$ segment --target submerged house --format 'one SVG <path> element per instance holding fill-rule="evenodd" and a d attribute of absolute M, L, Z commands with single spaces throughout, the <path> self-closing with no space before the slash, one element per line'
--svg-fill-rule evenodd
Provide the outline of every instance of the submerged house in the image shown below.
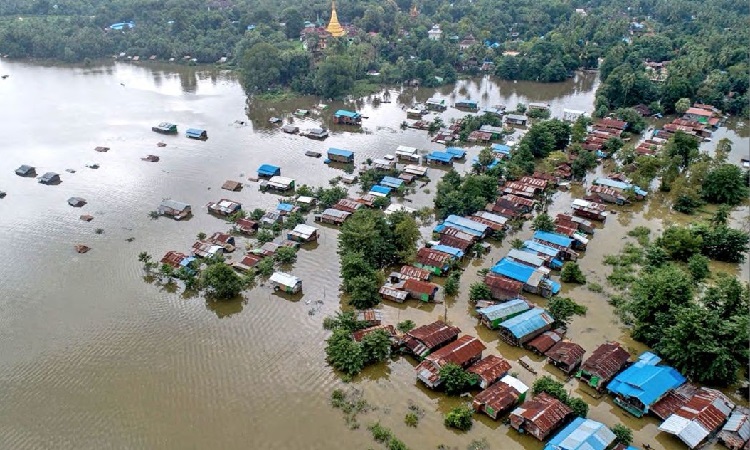
<path fill-rule="evenodd" d="M 191 215 L 191 206 L 186 203 L 180 202 L 170 199 L 164 199 L 160 204 L 157 209 L 157 213 L 164 216 L 171 217 L 176 220 L 180 220 L 187 217 Z"/>
<path fill-rule="evenodd" d="M 222 199 L 217 202 L 211 202 L 207 204 L 208 211 L 211 213 L 222 216 L 228 216 L 233 214 L 242 209 L 242 205 L 240 203 L 227 199 Z"/>
<path fill-rule="evenodd" d="M 352 213 L 336 209 L 330 208 L 325 210 L 321 213 L 314 216 L 314 220 L 319 222 L 332 224 L 336 225 L 340 225 L 344 223 Z"/>
<path fill-rule="evenodd" d="M 176 134 L 178 131 L 176 125 L 168 122 L 162 122 L 155 126 L 152 127 L 152 131 L 163 134 Z"/>
<path fill-rule="evenodd" d="M 402 266 L 399 272 L 403 278 L 409 278 L 422 281 L 429 281 L 431 274 L 429 271 L 412 266 L 406 265 L 407 266 Z"/>
<path fill-rule="evenodd" d="M 160 261 L 161 264 L 166 264 L 174 269 L 178 269 L 183 266 L 182 263 L 187 259 L 194 260 L 183 253 L 174 251 L 168 251 Z"/>
<path fill-rule="evenodd" d="M 476 101 L 471 100 L 467 99 L 461 99 L 463 100 L 456 101 L 455 106 L 457 108 L 473 110 L 478 110 L 478 102 Z"/>
<path fill-rule="evenodd" d="M 535 268 L 544 267 L 546 264 L 546 260 L 543 258 L 533 253 L 517 249 L 511 249 L 506 256 L 508 258 L 514 261 L 527 266 Z"/>
<path fill-rule="evenodd" d="M 442 321 L 439 320 L 432 323 L 415 328 L 406 333 L 403 345 L 410 353 L 420 359 L 424 358 L 434 351 L 456 340 L 461 330 L 457 327 L 448 325 Z"/>
<path fill-rule="evenodd" d="M 435 296 L 439 288 L 439 286 L 433 283 L 426 281 L 422 281 L 411 278 L 407 278 L 403 284 L 403 290 L 408 293 L 411 297 L 424 302 L 429 302 L 434 301 Z"/>
<path fill-rule="evenodd" d="M 635 199 L 640 200 L 644 199 L 649 193 L 638 186 L 629 183 L 609 178 L 598 178 L 593 181 L 593 185 L 612 189 L 622 194 L 631 193 Z"/>
<path fill-rule="evenodd" d="M 248 235 L 254 234 L 258 229 L 259 226 L 257 222 L 253 220 L 245 218 L 241 218 L 236 221 L 234 225 L 235 230 Z"/>
<path fill-rule="evenodd" d="M 453 257 L 449 254 L 427 248 L 420 248 L 417 253 L 416 260 L 414 264 L 416 267 L 424 269 L 434 274 L 439 276 L 450 270 L 453 259 Z"/>
<path fill-rule="evenodd" d="M 270 178 L 276 176 L 281 176 L 281 171 L 280 167 L 274 165 L 268 164 L 263 164 L 258 168 L 257 173 L 258 177 L 263 178 Z"/>
<path fill-rule="evenodd" d="M 700 388 L 688 402 L 673 413 L 659 426 L 659 430 L 675 435 L 691 449 L 695 449 L 705 442 L 712 436 L 718 433 L 722 426 L 729 417 L 736 405 L 718 390 L 706 388 Z"/>
<path fill-rule="evenodd" d="M 550 349 L 545 352 L 545 356 L 547 356 L 550 363 L 559 368 L 564 374 L 569 375 L 575 371 L 582 362 L 585 351 L 580 345 L 569 341 L 561 341 L 553 345 Z"/>
<path fill-rule="evenodd" d="M 15 174 L 22 177 L 29 177 L 34 176 L 36 175 L 36 171 L 35 167 L 27 165 L 22 165 L 15 170 Z"/>
<path fill-rule="evenodd" d="M 295 189 L 295 180 L 291 178 L 279 176 L 273 176 L 266 180 L 262 181 L 259 188 L 263 191 L 275 191 L 284 192 Z"/>
<path fill-rule="evenodd" d="M 318 228 L 304 224 L 299 224 L 287 234 L 287 239 L 292 241 L 303 242 L 310 242 L 314 241 L 318 239 Z"/>
<path fill-rule="evenodd" d="M 732 413 L 727 422 L 718 434 L 718 441 L 731 450 L 739 450 L 750 441 L 750 410 L 743 408 L 737 408 Z"/>
<path fill-rule="evenodd" d="M 545 266 L 554 269 L 558 269 L 562 268 L 563 262 L 563 258 L 559 249 L 531 240 L 524 241 L 523 251 L 536 255 L 545 260 Z"/>
<path fill-rule="evenodd" d="M 472 404 L 473 409 L 478 412 L 483 412 L 495 420 L 502 414 L 506 412 L 515 405 L 523 402 L 528 391 L 529 387 L 516 378 L 509 375 L 506 375 L 497 382 L 488 387 L 474 397 Z"/>
<path fill-rule="evenodd" d="M 525 300 L 516 298 L 512 300 L 477 310 L 481 322 L 489 329 L 498 329 L 501 323 L 530 309 L 529 305 Z"/>
<path fill-rule="evenodd" d="M 433 151 L 425 156 L 426 161 L 429 163 L 439 164 L 446 165 L 452 165 L 454 156 L 450 153 L 437 151 Z"/>
<path fill-rule="evenodd" d="M 452 227 L 478 238 L 483 238 L 488 236 L 492 229 L 487 225 L 462 217 L 454 215 L 449 215 L 444 221 L 444 222 L 436 227 L 434 231 L 440 233 L 446 227 Z"/>
<path fill-rule="evenodd" d="M 382 286 L 379 291 L 381 298 L 388 300 L 394 301 L 398 303 L 402 303 L 406 301 L 409 294 L 406 291 L 400 290 L 390 286 Z"/>
<path fill-rule="evenodd" d="M 537 439 L 543 441 L 554 431 L 566 422 L 573 412 L 569 407 L 557 399 L 545 393 L 541 393 L 512 411 L 510 415 L 510 426 L 520 432 L 528 433 Z"/>
<path fill-rule="evenodd" d="M 607 390 L 615 397 L 614 402 L 627 411 L 637 417 L 641 417 L 649 412 L 650 408 L 654 404 L 671 390 L 685 383 L 686 379 L 673 367 L 657 365 L 662 359 L 650 352 L 643 352 L 635 363 L 616 376 L 607 386 Z"/>
<path fill-rule="evenodd" d="M 532 240 L 557 249 L 561 252 L 561 256 L 566 260 L 575 261 L 579 255 L 573 250 L 574 243 L 574 239 L 565 236 L 557 233 L 542 231 L 536 231 L 533 236 Z"/>
<path fill-rule="evenodd" d="M 59 174 L 52 172 L 48 172 L 44 174 L 38 179 L 38 183 L 50 185 L 60 183 L 61 181 Z"/>
<path fill-rule="evenodd" d="M 398 159 L 402 159 L 408 161 L 417 162 L 421 159 L 417 148 L 399 145 L 396 150 L 395 154 Z"/>
<path fill-rule="evenodd" d="M 505 358 L 494 355 L 488 355 L 468 368 L 467 372 L 476 375 L 479 380 L 479 386 L 481 389 L 485 389 L 506 375 L 510 371 L 511 367 L 510 363 Z"/>
<path fill-rule="evenodd" d="M 492 299 L 503 301 L 518 298 L 523 290 L 523 283 L 506 277 L 490 273 L 485 276 L 484 282 L 490 289 Z"/>
<path fill-rule="evenodd" d="M 520 282 L 524 284 L 524 290 L 528 292 L 541 295 L 548 298 L 556 294 L 560 291 L 560 284 L 549 279 L 549 269 L 545 268 L 534 268 L 514 261 L 507 258 L 502 258 L 496 265 L 491 268 L 491 272 Z"/>
<path fill-rule="evenodd" d="M 341 109 L 334 112 L 334 123 L 338 124 L 351 125 L 361 125 L 362 116 L 359 113 L 351 111 Z"/>
<path fill-rule="evenodd" d="M 616 442 L 616 436 L 606 425 L 588 418 L 577 417 L 550 440 L 544 448 L 544 450 L 604 450 L 613 448 Z"/>
<path fill-rule="evenodd" d="M 585 360 L 575 376 L 585 382 L 598 391 L 602 392 L 611 379 L 629 364 L 630 356 L 629 352 L 625 349 L 617 342 L 606 342 L 595 349 L 589 358 Z"/>
<path fill-rule="evenodd" d="M 203 129 L 191 128 L 190 128 L 186 130 L 186 136 L 189 138 L 199 140 L 206 140 L 207 138 L 207 131 Z"/>
<path fill-rule="evenodd" d="M 354 153 L 353 151 L 335 148 L 329 148 L 327 152 L 327 157 L 330 161 L 334 162 L 343 163 L 354 163 Z"/>
<path fill-rule="evenodd" d="M 469 335 L 464 335 L 455 341 L 436 351 L 430 354 L 415 368 L 417 379 L 421 381 L 430 388 L 434 389 L 439 386 L 442 382 L 440 378 L 440 369 L 448 364 L 455 364 L 465 369 L 482 358 L 482 353 L 486 348 L 484 344 L 477 338 Z"/>
<path fill-rule="evenodd" d="M 563 339 L 564 335 L 564 330 L 559 329 L 553 330 L 546 331 L 527 342 L 524 346 L 536 354 L 543 355 L 555 345 Z"/>
<path fill-rule="evenodd" d="M 295 276 L 282 272 L 275 272 L 269 279 L 269 281 L 273 287 L 274 291 L 281 291 L 287 293 L 294 294 L 300 292 L 302 289 L 302 280 Z"/>
<path fill-rule="evenodd" d="M 503 322 L 499 326 L 499 334 L 501 339 L 511 345 L 516 346 L 520 346 L 542 333 L 550 329 L 554 321 L 547 311 L 541 308 L 533 308 Z"/>

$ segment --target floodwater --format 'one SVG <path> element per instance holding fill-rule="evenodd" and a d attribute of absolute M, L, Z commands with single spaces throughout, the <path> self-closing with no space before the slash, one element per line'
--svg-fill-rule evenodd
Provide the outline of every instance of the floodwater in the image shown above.
<path fill-rule="evenodd" d="M 393 152 L 399 144 L 436 149 L 424 132 L 400 129 L 403 104 L 433 96 L 479 98 L 482 106 L 534 101 L 549 102 L 555 115 L 565 108 L 591 111 L 598 78 L 589 72 L 562 84 L 493 83 L 486 79 L 463 81 L 454 89 L 393 91 L 377 97 L 392 103 L 364 100 L 355 105 L 367 117 L 362 132 L 338 127 L 324 143 L 284 134 L 266 121 L 271 115 L 287 117 L 297 108 L 311 109 L 320 100 L 305 98 L 270 106 L 255 103 L 246 110 L 245 95 L 229 73 L 190 68 L 117 64 L 91 68 L 45 66 L 1 61 L 0 72 L 11 76 L 0 82 L 0 122 L 4 131 L 0 162 L 0 188 L 9 193 L 0 203 L 0 245 L 5 251 L 0 263 L 0 389 L 0 449 L 188 448 L 363 449 L 376 446 L 364 426 L 378 420 L 413 449 L 464 448 L 473 439 L 487 438 L 493 449 L 539 449 L 543 445 L 479 414 L 470 433 L 458 433 L 444 428 L 441 413 L 464 401 L 429 391 L 415 382 L 412 359 L 400 357 L 385 365 L 369 368 L 353 383 L 376 409 L 360 416 L 361 430 L 349 430 L 340 412 L 328 406 L 331 390 L 345 386 L 324 361 L 322 319 L 340 309 L 336 229 L 324 226 L 319 244 L 301 250 L 291 272 L 304 279 L 304 294 L 295 300 L 274 295 L 268 286 L 256 286 L 239 301 L 219 303 L 183 296 L 144 279 L 137 253 L 146 250 L 158 258 L 168 250 L 187 251 L 199 232 L 227 231 L 229 225 L 205 213 L 204 204 L 225 197 L 242 202 L 246 209 L 273 207 L 281 197 L 259 193 L 253 181 L 237 194 L 219 189 L 226 179 L 245 181 L 262 162 L 276 164 L 299 184 L 322 186 L 342 172 L 303 155 L 305 151 L 339 147 L 356 151 L 357 163 Z M 439 305 L 382 305 L 387 321 L 393 323 L 409 318 L 421 325 L 442 317 L 484 340 L 490 353 L 498 353 L 514 361 L 526 351 L 508 347 L 471 317 L 467 289 L 481 267 L 488 267 L 507 251 L 507 242 L 479 261 L 468 262 L 458 298 Z M 621 248 L 626 230 L 640 224 L 661 229 L 666 212 L 659 202 L 625 208 L 596 235 L 581 263 L 589 278 L 604 284 L 600 258 Z M 619 339 L 636 353 L 643 348 L 627 338 L 603 295 L 566 287 L 566 293 L 589 307 L 588 316 L 573 321 L 570 337 L 590 350 L 606 339 Z M 633 420 L 606 398 L 594 400 L 573 381 L 566 385 L 592 404 L 590 417 L 610 425 L 623 422 L 635 430 L 636 444 L 648 443 L 657 449 L 682 449 L 680 441 L 657 431 L 654 418 Z M 194 217 L 184 223 L 147 217 L 166 196 L 193 204 Z M 52 170 L 61 174 L 62 184 L 48 187 L 12 174 L 20 164 L 35 165 L 39 174 Z M 440 170 L 432 170 L 430 184 L 410 196 L 412 208 L 430 204 Z M 426 411 L 417 429 L 406 427 L 403 422 L 409 400 Z M 162 120 L 179 124 L 180 136 L 156 136 L 149 128 Z M 188 141 L 181 133 L 190 126 L 208 129 L 208 141 Z M 565 211 L 572 194 L 558 193 L 551 211 Z M 70 196 L 84 197 L 89 203 L 80 210 L 66 205 Z M 519 377 L 530 385 L 534 376 L 513 362 Z M 321 122 L 316 116 L 295 122 L 305 129 Z M 72 249 L 79 242 L 93 247 L 81 256 Z M 140 161 L 147 153 L 161 156 L 158 164 Z M 536 358 L 540 371 L 560 375 Z M 79 220 L 80 213 L 96 216 L 90 224 Z M 111 147 L 108 153 L 95 153 L 95 146 Z M 90 170 L 84 164 L 96 162 L 102 168 Z M 459 171 L 469 170 L 468 163 L 456 165 Z M 450 108 L 445 118 L 460 115 Z M 470 148 L 467 162 L 479 151 Z M 252 119 L 246 127 L 234 121 Z"/>

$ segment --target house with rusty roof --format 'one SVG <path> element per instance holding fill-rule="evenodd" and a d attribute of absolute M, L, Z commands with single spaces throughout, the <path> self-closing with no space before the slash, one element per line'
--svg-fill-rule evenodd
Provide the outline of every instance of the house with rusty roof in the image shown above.
<path fill-rule="evenodd" d="M 546 450 L 606 450 L 612 448 L 616 442 L 616 436 L 607 426 L 599 422 L 589 419 L 578 417 L 569 424 L 552 438 L 543 449 Z"/>
<path fill-rule="evenodd" d="M 412 266 L 406 265 L 402 266 L 399 272 L 403 278 L 409 278 L 422 281 L 428 281 L 432 275 L 429 271 Z"/>
<path fill-rule="evenodd" d="M 404 341 L 404 347 L 415 356 L 421 359 L 426 357 L 432 352 L 456 340 L 461 330 L 457 327 L 451 326 L 439 320 L 432 323 L 415 328 L 406 333 Z"/>
<path fill-rule="evenodd" d="M 414 263 L 415 266 L 429 271 L 439 276 L 448 271 L 452 265 L 453 259 L 452 255 L 439 251 L 428 248 L 420 248 L 417 253 L 416 260 Z"/>
<path fill-rule="evenodd" d="M 520 432 L 527 433 L 533 436 L 538 440 L 543 441 L 553 432 L 565 423 L 573 413 L 571 409 L 559 400 L 545 393 L 541 393 L 512 411 L 510 415 L 510 426 Z"/>
<path fill-rule="evenodd" d="M 451 236 L 446 234 L 441 234 L 439 240 L 440 244 L 451 247 L 459 249 L 463 252 L 467 252 L 469 248 L 473 245 L 473 241 L 469 240 L 465 240 L 455 236 Z"/>
<path fill-rule="evenodd" d="M 352 335 L 352 338 L 357 342 L 361 342 L 365 336 L 371 333 L 378 331 L 382 331 L 386 333 L 391 339 L 394 339 L 396 335 L 396 331 L 393 325 L 377 325 L 355 331 Z"/>
<path fill-rule="evenodd" d="M 459 338 L 455 341 L 430 354 L 415 368 L 417 379 L 421 381 L 427 386 L 432 389 L 437 387 L 443 382 L 440 378 L 440 370 L 448 364 L 455 364 L 465 369 L 477 361 L 482 358 L 482 353 L 486 348 L 484 344 L 474 336 L 464 335 Z"/>
<path fill-rule="evenodd" d="M 251 235 L 257 232 L 259 225 L 256 221 L 249 219 L 245 218 L 241 218 L 236 220 L 234 227 L 235 230 L 248 235 Z"/>
<path fill-rule="evenodd" d="M 731 414 L 727 422 L 722 428 L 718 435 L 718 441 L 731 450 L 738 450 L 750 442 L 750 411 L 746 408 L 738 407 Z"/>
<path fill-rule="evenodd" d="M 550 363 L 558 368 L 567 375 L 569 375 L 577 369 L 582 362 L 585 351 L 580 345 L 570 341 L 560 341 L 554 345 L 545 353 Z"/>
<path fill-rule="evenodd" d="M 357 312 L 356 318 L 358 322 L 362 322 L 366 323 L 368 327 L 370 327 L 382 324 L 382 320 L 383 316 L 382 311 L 374 309 L 365 309 Z"/>
<path fill-rule="evenodd" d="M 259 255 L 249 254 L 242 257 L 241 261 L 236 261 L 231 264 L 234 269 L 242 272 L 246 272 L 253 269 L 264 257 Z"/>
<path fill-rule="evenodd" d="M 697 448 L 712 436 L 717 434 L 735 408 L 735 404 L 728 399 L 725 395 L 718 390 L 702 387 L 687 403 L 672 414 L 659 426 L 659 430 L 675 435 L 691 449 Z"/>
<path fill-rule="evenodd" d="M 601 393 L 606 386 L 618 373 L 626 368 L 630 363 L 630 353 L 617 342 L 607 342 L 597 347 L 593 352 L 590 357 L 585 360 L 581 366 L 580 370 L 576 373 L 576 377 Z"/>
<path fill-rule="evenodd" d="M 499 334 L 501 339 L 510 345 L 519 346 L 529 341 L 538 335 L 550 329 L 554 321 L 551 315 L 545 310 L 541 308 L 533 308 L 503 322 L 499 326 Z"/>
<path fill-rule="evenodd" d="M 346 198 L 340 200 L 331 208 L 343 211 L 353 213 L 364 206 L 363 204 L 353 199 Z"/>
<path fill-rule="evenodd" d="M 228 216 L 235 213 L 240 210 L 241 210 L 242 206 L 239 202 L 237 202 L 227 199 L 221 199 L 216 202 L 209 202 L 207 205 L 208 212 L 216 215 L 223 216 Z"/>
<path fill-rule="evenodd" d="M 474 374 L 479 378 L 479 386 L 481 389 L 485 389 L 506 375 L 510 371 L 511 367 L 510 363 L 503 357 L 495 355 L 488 355 L 468 368 L 467 372 Z"/>
<path fill-rule="evenodd" d="M 387 285 L 381 287 L 379 291 L 381 298 L 388 300 L 394 301 L 398 303 L 402 303 L 406 301 L 409 294 L 405 291 Z"/>
<path fill-rule="evenodd" d="M 229 234 L 220 232 L 216 232 L 206 239 L 209 243 L 222 246 L 226 251 L 233 251 L 235 247 L 235 241 L 234 237 Z"/>
<path fill-rule="evenodd" d="M 492 299 L 503 301 L 511 299 L 515 299 L 520 296 L 524 286 L 522 282 L 518 281 L 500 275 L 489 273 L 485 277 L 484 284 L 488 286 L 490 290 Z"/>
<path fill-rule="evenodd" d="M 662 420 L 665 420 L 679 409 L 688 403 L 698 392 L 699 387 L 691 383 L 686 383 L 676 388 L 671 390 L 654 404 L 651 407 L 649 411 Z"/>
<path fill-rule="evenodd" d="M 556 344 L 561 341 L 564 336 L 564 330 L 560 329 L 546 331 L 527 342 L 524 346 L 531 351 L 540 355 L 543 355 Z"/>
<path fill-rule="evenodd" d="M 641 417 L 649 412 L 651 407 L 671 390 L 680 386 L 686 382 L 685 377 L 672 367 L 659 365 L 661 358 L 650 352 L 645 352 L 639 356 L 638 361 L 617 375 L 606 388 L 614 397 L 614 403 L 637 417 Z"/>
<path fill-rule="evenodd" d="M 509 375 L 505 375 L 501 380 L 485 389 L 474 397 L 472 404 L 473 409 L 478 412 L 483 412 L 495 420 L 502 414 L 506 412 L 515 405 L 524 401 L 526 392 L 530 389 L 519 380 Z"/>
<path fill-rule="evenodd" d="M 438 291 L 439 287 L 438 285 L 430 282 L 417 280 L 412 278 L 407 278 L 403 284 L 403 290 L 407 292 L 411 297 L 424 302 L 429 302 L 434 301 L 435 296 Z"/>
<path fill-rule="evenodd" d="M 530 309 L 530 305 L 523 299 L 518 298 L 502 303 L 493 305 L 483 308 L 477 310 L 477 313 L 482 323 L 489 329 L 497 329 L 501 323 Z"/>
<path fill-rule="evenodd" d="M 183 266 L 181 264 L 188 256 L 180 252 L 172 251 L 168 251 L 160 261 L 161 264 L 166 264 L 174 269 L 178 269 Z"/>

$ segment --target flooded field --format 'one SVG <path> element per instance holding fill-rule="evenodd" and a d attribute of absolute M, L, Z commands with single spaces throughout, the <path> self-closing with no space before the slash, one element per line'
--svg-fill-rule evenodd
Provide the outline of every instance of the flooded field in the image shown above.
<path fill-rule="evenodd" d="M 412 449 L 433 449 L 442 444 L 463 450 L 471 440 L 486 437 L 493 449 L 540 449 L 543 445 L 479 414 L 470 433 L 457 433 L 443 427 L 441 414 L 465 399 L 448 398 L 416 384 L 412 359 L 396 358 L 387 367 L 370 367 L 353 383 L 377 409 L 359 417 L 363 429 L 350 431 L 339 412 L 329 406 L 330 391 L 343 385 L 324 361 L 322 319 L 340 308 L 336 229 L 324 226 L 316 248 L 302 248 L 291 272 L 304 279 L 304 295 L 295 301 L 279 297 L 267 286 L 257 286 L 240 302 L 214 303 L 173 293 L 145 281 L 137 255 L 145 249 L 158 258 L 168 250 L 187 251 L 198 232 L 226 231 L 229 225 L 205 213 L 204 204 L 225 197 L 242 202 L 246 209 L 274 207 L 280 196 L 260 193 L 252 181 L 238 194 L 219 189 L 226 179 L 245 181 L 263 163 L 276 164 L 299 184 L 322 186 L 343 173 L 303 154 L 308 150 L 324 152 L 329 146 L 354 150 L 358 163 L 393 152 L 398 145 L 435 149 L 424 131 L 401 130 L 403 104 L 437 95 L 447 99 L 471 97 L 483 106 L 547 101 L 558 116 L 564 108 L 592 111 L 597 74 L 586 73 L 562 84 L 496 83 L 486 79 L 462 81 L 454 88 L 395 91 L 357 104 L 365 119 L 362 132 L 334 126 L 332 137 L 323 142 L 284 134 L 267 120 L 271 116 L 287 117 L 297 108 L 311 109 L 320 99 L 304 98 L 274 105 L 246 105 L 243 92 L 229 73 L 187 68 L 119 64 L 93 68 L 47 67 L 2 61 L 0 72 L 11 76 L 0 82 L 0 122 L 5 133 L 0 151 L 0 189 L 9 193 L 0 203 L 0 245 L 5 251 L 0 263 L 0 390 L 0 449 L 188 448 L 257 449 L 364 449 L 376 446 L 364 426 L 379 419 Z M 383 304 L 386 319 L 392 323 L 410 318 L 420 325 L 442 317 L 486 342 L 489 353 L 498 353 L 513 361 L 524 352 L 506 345 L 469 315 L 468 288 L 480 268 L 488 267 L 508 251 L 507 243 L 466 267 L 459 298 L 443 305 Z M 591 280 L 604 285 L 601 256 L 619 251 L 628 229 L 641 224 L 661 230 L 669 213 L 659 200 L 624 208 L 595 236 L 580 264 Z M 565 286 L 567 294 L 589 307 L 589 314 L 572 322 L 570 337 L 589 351 L 608 338 L 621 341 L 637 354 L 643 347 L 628 339 L 602 294 Z M 655 418 L 634 420 L 605 397 L 598 400 L 583 392 L 576 381 L 565 385 L 591 404 L 591 417 L 612 426 L 621 421 L 635 430 L 635 445 L 649 444 L 657 449 L 683 449 L 682 444 L 670 435 L 657 434 Z M 188 221 L 150 220 L 148 214 L 166 197 L 192 204 L 195 216 Z M 50 187 L 12 174 L 21 163 L 61 174 L 62 184 Z M 412 208 L 430 205 L 440 170 L 431 170 L 431 183 L 409 196 Z M 427 412 L 417 429 L 406 427 L 403 422 L 409 399 Z M 149 129 L 162 120 L 179 124 L 179 136 L 159 136 Z M 725 131 L 736 141 L 732 159 L 748 146 L 747 130 Z M 181 132 L 190 127 L 206 128 L 210 139 L 204 142 L 186 139 Z M 551 211 L 567 211 L 572 193 L 557 193 Z M 302 129 L 329 122 L 330 114 L 295 121 Z M 80 210 L 67 205 L 70 196 L 84 197 L 89 203 Z M 513 362 L 521 380 L 530 384 L 534 376 Z M 93 248 L 82 256 L 72 248 L 81 242 Z M 161 156 L 158 164 L 140 161 L 147 153 Z M 95 216 L 90 224 L 79 220 L 81 213 Z M 459 111 L 450 108 L 442 117 L 459 117 Z M 111 147 L 108 153 L 93 152 L 96 146 Z M 86 163 L 100 163 L 99 170 L 85 168 Z M 470 169 L 468 163 L 455 166 L 460 172 Z M 480 149 L 470 148 L 468 162 Z"/>

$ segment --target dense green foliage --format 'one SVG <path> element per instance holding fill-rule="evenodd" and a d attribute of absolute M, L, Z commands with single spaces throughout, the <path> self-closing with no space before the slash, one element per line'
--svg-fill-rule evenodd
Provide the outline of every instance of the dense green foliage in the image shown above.
<path fill-rule="evenodd" d="M 328 362 L 336 369 L 349 376 L 357 375 L 365 366 L 387 360 L 390 355 L 391 345 L 390 338 L 386 332 L 382 330 L 373 331 L 364 336 L 360 342 L 355 341 L 352 337 L 353 332 L 365 327 L 365 323 L 357 321 L 354 313 L 349 312 L 345 313 L 339 313 L 334 317 L 327 317 L 324 321 L 324 328 L 334 332 L 326 341 L 326 353 Z"/>
<path fill-rule="evenodd" d="M 223 299 L 228 299 L 236 297 L 244 288 L 244 283 L 241 277 L 229 266 L 223 263 L 210 264 L 202 273 L 201 285 L 205 287 L 208 295 L 214 298 Z"/>
<path fill-rule="evenodd" d="M 631 429 L 619 423 L 612 427 L 612 431 L 616 437 L 616 442 L 625 446 L 630 446 L 633 440 L 633 433 Z"/>
<path fill-rule="evenodd" d="M 581 270 L 578 264 L 572 261 L 568 261 L 563 264 L 561 272 L 561 281 L 566 282 L 584 284 L 586 283 L 586 277 Z"/>
<path fill-rule="evenodd" d="M 550 232 L 554 231 L 556 227 L 553 219 L 545 211 L 535 217 L 532 223 L 532 229 L 537 231 L 541 231 Z"/>
<path fill-rule="evenodd" d="M 556 324 L 565 326 L 569 323 L 573 316 L 578 315 L 582 316 L 586 314 L 587 308 L 584 306 L 577 303 L 569 298 L 556 296 L 549 301 L 548 309 L 551 315 L 555 320 Z"/>
<path fill-rule="evenodd" d="M 497 195 L 497 178 L 489 175 L 480 175 L 468 174 L 463 177 L 454 170 L 452 170 L 445 174 L 437 186 L 437 191 L 434 202 L 438 218 L 444 218 L 453 214 L 461 216 L 473 213 L 484 208 L 488 202 L 494 201 Z"/>
<path fill-rule="evenodd" d="M 467 406 L 460 406 L 454 408 L 445 415 L 444 420 L 445 426 L 455 428 L 464 431 L 468 431 L 473 426 L 473 410 Z"/>
<path fill-rule="evenodd" d="M 490 289 L 485 283 L 479 282 L 475 282 L 470 285 L 470 299 L 473 303 L 479 300 L 488 300 L 492 298 L 492 294 Z"/>
<path fill-rule="evenodd" d="M 467 372 L 460 366 L 452 363 L 448 363 L 441 368 L 439 374 L 440 380 L 446 392 L 450 395 L 460 395 L 472 387 L 478 380 L 476 375 Z"/>

